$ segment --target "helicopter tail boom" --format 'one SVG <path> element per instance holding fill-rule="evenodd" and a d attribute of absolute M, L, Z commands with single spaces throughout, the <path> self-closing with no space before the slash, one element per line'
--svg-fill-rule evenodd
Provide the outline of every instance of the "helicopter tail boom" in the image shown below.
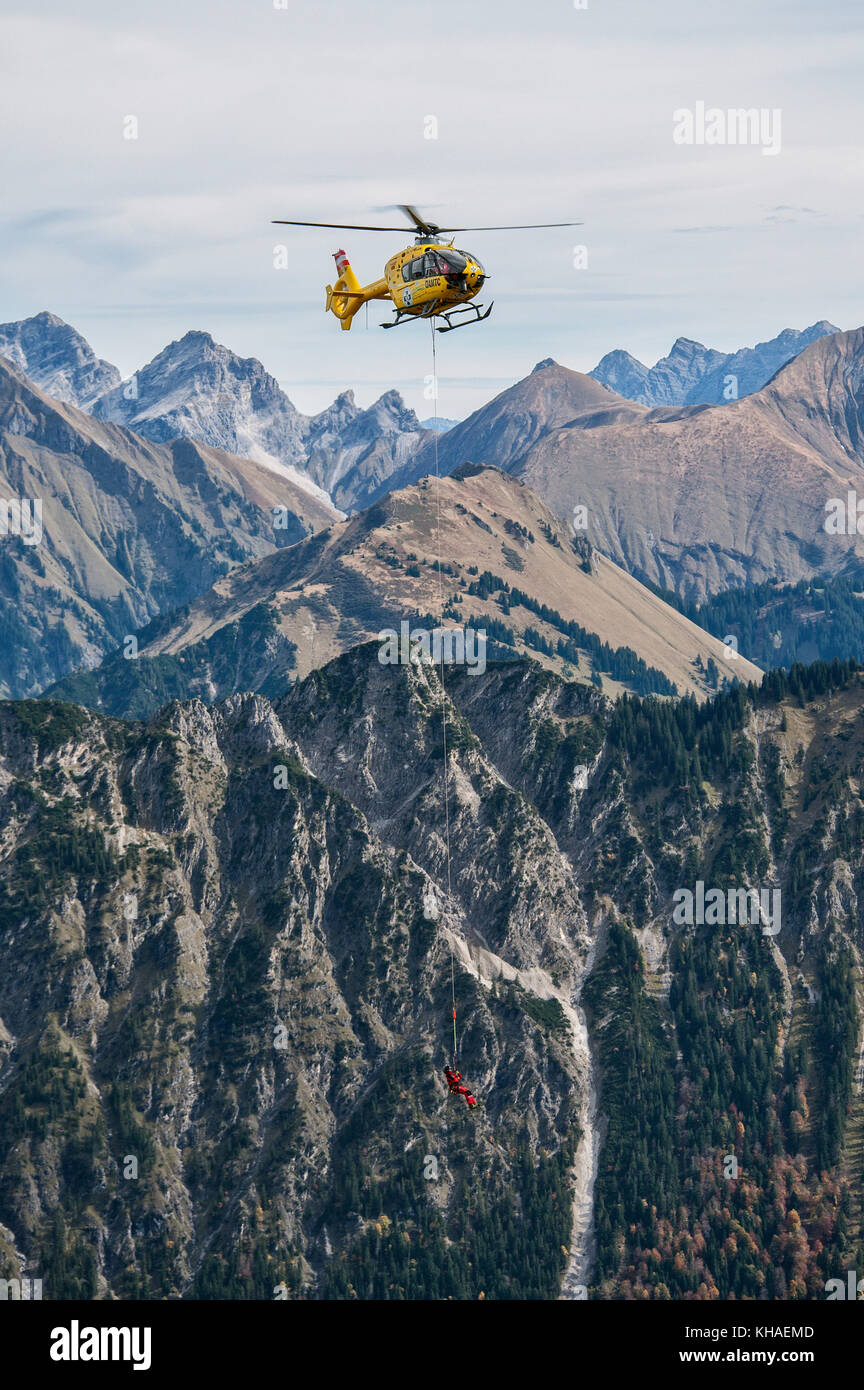
<path fill-rule="evenodd" d="M 363 303 L 376 298 L 386 297 L 387 293 L 386 281 L 382 279 L 364 287 L 360 285 L 344 250 L 340 250 L 333 254 L 339 276 L 334 285 L 326 286 L 326 310 L 332 312 L 341 322 L 342 330 L 349 330 L 354 316 Z"/>

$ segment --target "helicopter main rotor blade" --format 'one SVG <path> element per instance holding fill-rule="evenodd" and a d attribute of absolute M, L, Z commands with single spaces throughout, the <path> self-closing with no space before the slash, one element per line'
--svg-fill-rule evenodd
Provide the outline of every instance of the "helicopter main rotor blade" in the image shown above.
<path fill-rule="evenodd" d="M 301 221 L 281 219 L 271 219 L 271 225 L 289 225 L 307 227 L 314 227 L 334 229 L 383 231 L 388 232 L 405 232 L 405 227 L 384 227 L 365 224 L 332 224 L 320 222 Z"/>
<path fill-rule="evenodd" d="M 442 227 L 426 221 L 409 205 L 399 205 L 413 223 L 421 235 L 432 237 L 447 233 L 501 230 L 529 230 L 567 227 L 585 225 L 581 222 L 563 222 L 548 224 L 517 224 L 475 227 Z M 396 227 L 365 224 L 335 224 L 319 222 L 282 219 L 271 219 L 272 225 L 286 225 L 344 230 L 366 230 L 392 233 L 405 232 L 405 226 Z"/>
<path fill-rule="evenodd" d="M 581 222 L 560 222 L 552 224 L 520 224 L 496 226 L 472 227 L 441 227 L 436 230 L 442 233 L 470 231 L 513 230 L 532 229 L 555 228 L 585 225 Z"/>

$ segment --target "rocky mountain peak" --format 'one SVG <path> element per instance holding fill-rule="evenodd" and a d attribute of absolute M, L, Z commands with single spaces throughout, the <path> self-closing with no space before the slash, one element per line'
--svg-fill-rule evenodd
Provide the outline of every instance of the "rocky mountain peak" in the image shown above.
<path fill-rule="evenodd" d="M 192 330 L 168 345 L 128 381 L 103 395 L 92 411 L 99 418 L 122 424 L 160 443 L 184 436 L 257 461 L 325 500 L 303 470 L 306 422 L 276 381 L 256 358 L 243 358 L 202 330 Z"/>
<path fill-rule="evenodd" d="M 669 354 L 669 358 L 680 357 L 690 360 L 699 355 L 711 351 L 703 343 L 680 336 L 674 342 Z"/>
<path fill-rule="evenodd" d="M 769 341 L 728 353 L 709 348 L 700 342 L 681 336 L 676 339 L 668 355 L 649 368 L 630 354 L 620 349 L 609 351 L 589 375 L 621 395 L 648 406 L 724 403 L 758 391 L 786 363 L 817 339 L 839 332 L 834 325 L 823 319 L 805 330 L 786 329 Z"/>
<path fill-rule="evenodd" d="M 8 358 L 38 386 L 58 400 L 89 409 L 98 397 L 120 381 L 120 373 L 113 365 L 98 358 L 82 335 L 56 315 L 47 311 L 41 311 L 32 317 L 19 321 L 0 324 L 0 354 Z"/>
<path fill-rule="evenodd" d="M 415 412 L 407 406 L 398 390 L 392 389 L 383 394 L 369 409 L 367 415 L 384 429 L 409 430 L 419 430 L 421 426 Z"/>

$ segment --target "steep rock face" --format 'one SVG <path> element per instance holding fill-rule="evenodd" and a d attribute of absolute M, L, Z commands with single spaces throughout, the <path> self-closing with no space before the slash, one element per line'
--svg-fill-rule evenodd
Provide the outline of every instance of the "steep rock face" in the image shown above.
<path fill-rule="evenodd" d="M 769 341 L 731 353 L 723 353 L 688 339 L 678 338 L 669 354 L 649 368 L 625 351 L 615 350 L 605 355 L 589 375 L 620 395 L 650 407 L 722 402 L 748 395 L 764 386 L 777 371 L 813 341 L 841 330 L 826 321 L 821 321 L 803 330 L 786 329 Z"/>
<path fill-rule="evenodd" d="M 621 349 L 615 349 L 604 355 L 593 371 L 587 374 L 618 395 L 641 404 L 653 404 L 649 383 L 650 369 L 628 352 Z"/>
<path fill-rule="evenodd" d="M 356 406 L 352 391 L 343 392 L 334 404 L 308 423 L 306 466 L 311 477 L 327 491 L 336 506 L 346 511 L 360 509 L 389 488 L 392 477 L 398 474 L 420 444 L 429 437 L 427 431 L 419 422 L 414 412 L 406 407 L 398 392 L 392 389 L 365 411 Z"/>
<path fill-rule="evenodd" d="M 0 325 L 0 356 L 6 357 L 46 393 L 61 401 L 89 410 L 100 396 L 121 381 L 117 368 L 97 357 L 84 338 L 56 315 L 44 311 L 25 320 Z"/>
<path fill-rule="evenodd" d="M 0 359 L 0 476 L 4 496 L 24 500 L 42 519 L 29 536 L 12 532 L 2 537 L 0 607 L 0 690 L 17 695 L 37 691 L 72 668 L 96 663 L 161 610 L 182 604 L 208 588 L 235 563 L 295 541 L 335 519 L 335 511 L 264 467 L 184 439 L 158 445 L 46 396 L 9 363 Z"/>
<path fill-rule="evenodd" d="M 451 847 L 450 895 L 457 900 L 472 939 L 521 969 L 537 968 L 566 978 L 573 973 L 573 950 L 585 932 L 585 921 L 569 867 L 552 835 L 523 798 L 512 793 L 454 708 L 445 704 L 449 745 L 455 759 L 449 782 L 449 821 L 440 815 L 443 726 L 437 678 L 422 665 L 412 683 L 412 703 L 405 709 L 404 678 L 377 661 L 377 647 L 357 647 L 337 664 L 335 674 L 352 691 L 351 706 L 365 715 L 346 720 L 342 702 L 332 699 L 329 667 L 298 686 L 276 708 L 285 726 L 295 731 L 306 760 L 317 777 L 359 807 L 384 841 L 407 852 L 437 883 L 447 882 L 447 844 Z"/>
<path fill-rule="evenodd" d="M 533 665 L 440 677 L 427 665 L 383 668 L 369 649 L 356 649 L 308 678 L 275 707 L 259 696 L 235 696 L 216 707 L 173 704 L 146 725 L 124 724 L 53 702 L 0 706 L 0 961 L 0 1276 L 43 1277 L 46 1296 L 273 1298 L 276 1290 L 322 1298 L 555 1298 L 569 1267 L 601 1298 L 825 1298 L 826 1283 L 860 1260 L 863 1097 L 860 1082 L 864 684 L 851 667 L 813 667 L 749 692 L 740 687 L 707 706 L 608 701 Z M 703 887 L 783 893 L 771 937 L 759 922 L 675 917 L 676 894 Z M 446 1094 L 439 1075 L 449 1051 L 451 947 L 461 1065 L 482 1106 L 474 1115 Z"/>
<path fill-rule="evenodd" d="M 123 425 L 162 444 L 182 436 L 254 460 L 290 479 L 295 485 L 311 490 L 309 478 L 303 473 L 305 420 L 256 358 L 241 358 L 203 332 L 193 331 L 168 346 L 134 375 L 133 379 L 102 396 L 92 408 L 96 417 Z M 319 501 L 327 501 L 326 495 L 318 492 Z"/>
<path fill-rule="evenodd" d="M 6 862 L 0 907 L 3 1155 L 0 1170 L 0 1215 L 18 1259 L 45 1267 L 45 1296 L 116 1294 L 272 1297 L 278 1284 L 323 1297 L 555 1297 L 570 1231 L 569 1180 L 588 1068 L 568 1022 L 570 988 L 584 966 L 585 921 L 571 875 L 549 831 L 524 799 L 504 785 L 469 737 L 451 749 L 448 774 L 456 844 L 452 893 L 443 868 L 443 780 L 436 744 L 440 687 L 425 667 L 384 671 L 367 652 L 337 662 L 304 702 L 277 712 L 260 697 L 235 697 L 212 711 L 197 703 L 170 707 L 149 726 L 124 726 L 56 703 L 0 709 Z M 439 1076 L 450 1049 L 450 942 L 455 950 L 459 1041 L 485 1109 L 474 1117 L 448 1096 Z M 413 837 L 420 861 L 400 842 L 400 829 L 363 813 L 399 810 L 388 798 L 406 794 L 428 827 Z M 332 771 L 366 748 L 356 803 L 311 769 Z M 401 743 L 388 769 L 388 744 L 399 728 Z M 500 1230 L 508 1235 L 509 1263 L 500 1263 Z"/>
<path fill-rule="evenodd" d="M 659 360 L 649 372 L 647 381 L 649 400 L 645 402 L 654 405 L 674 405 L 690 403 L 702 380 L 717 370 L 724 360 L 724 354 L 687 338 L 677 338 L 667 357 Z"/>

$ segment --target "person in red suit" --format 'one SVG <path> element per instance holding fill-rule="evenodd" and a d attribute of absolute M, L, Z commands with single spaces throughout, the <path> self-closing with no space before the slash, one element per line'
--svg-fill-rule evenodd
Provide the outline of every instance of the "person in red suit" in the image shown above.
<path fill-rule="evenodd" d="M 444 1071 L 450 1093 L 456 1095 L 460 1095 L 464 1096 L 466 1103 L 469 1108 L 474 1108 L 477 1104 L 476 1099 L 462 1083 L 462 1074 L 445 1066 Z"/>

